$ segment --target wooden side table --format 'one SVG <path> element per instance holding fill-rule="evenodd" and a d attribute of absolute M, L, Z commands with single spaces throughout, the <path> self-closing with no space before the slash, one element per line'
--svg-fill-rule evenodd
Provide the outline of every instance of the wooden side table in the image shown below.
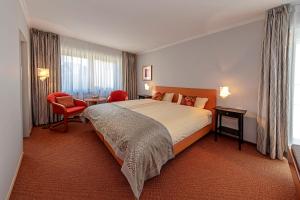
<path fill-rule="evenodd" d="M 98 97 L 100 98 L 87 98 L 83 100 L 86 101 L 89 106 L 98 104 L 103 103 L 104 103 L 108 100 L 107 99 L 103 97 Z"/>
<path fill-rule="evenodd" d="M 232 135 L 238 138 L 239 144 L 239 150 L 241 150 L 241 145 L 243 142 L 243 137 L 244 119 L 244 115 L 245 115 L 247 111 L 245 110 L 230 108 L 223 107 L 219 106 L 218 106 L 215 108 L 216 112 L 215 131 L 215 141 L 217 141 L 218 135 L 224 132 L 228 134 Z M 238 120 L 238 129 L 233 129 L 222 125 L 222 116 L 232 117 L 233 118 L 237 118 Z M 219 123 L 219 127 L 218 125 Z"/>
<path fill-rule="evenodd" d="M 138 99 L 151 99 L 152 97 L 152 95 L 138 95 Z"/>

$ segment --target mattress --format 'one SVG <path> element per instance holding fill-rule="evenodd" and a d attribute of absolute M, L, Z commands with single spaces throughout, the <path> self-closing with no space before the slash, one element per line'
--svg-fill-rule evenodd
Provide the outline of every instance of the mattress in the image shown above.
<path fill-rule="evenodd" d="M 204 109 L 189 106 L 179 105 L 175 103 L 168 102 L 162 101 L 158 101 L 150 99 L 142 99 L 140 100 L 134 100 L 118 102 L 114 102 L 119 106 L 124 107 L 131 110 L 149 117 L 159 122 L 167 128 L 171 136 L 174 145 L 199 130 L 208 125 L 212 123 L 212 115 L 211 111 Z"/>

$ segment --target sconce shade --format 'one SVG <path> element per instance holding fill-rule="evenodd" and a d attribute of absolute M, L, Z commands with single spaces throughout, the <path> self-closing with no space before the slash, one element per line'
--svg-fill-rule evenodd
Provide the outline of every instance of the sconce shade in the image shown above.
<path fill-rule="evenodd" d="M 43 81 L 49 77 L 49 69 L 45 68 L 38 68 L 38 75 L 39 79 Z"/>
<path fill-rule="evenodd" d="M 144 86 L 146 91 L 149 91 L 150 89 L 150 87 L 148 83 L 147 84 L 146 82 Z"/>
<path fill-rule="evenodd" d="M 231 94 L 229 91 L 229 87 L 227 86 L 223 86 L 221 87 L 220 88 L 220 96 L 223 98 L 225 98 Z"/>

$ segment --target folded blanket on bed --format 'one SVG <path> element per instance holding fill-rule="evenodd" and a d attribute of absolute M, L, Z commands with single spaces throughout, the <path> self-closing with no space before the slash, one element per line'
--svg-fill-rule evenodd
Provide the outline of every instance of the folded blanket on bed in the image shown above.
<path fill-rule="evenodd" d="M 83 116 L 89 119 L 97 130 L 103 135 L 105 140 L 109 143 L 114 150 L 117 156 L 124 161 L 121 170 L 127 179 L 131 187 L 136 198 L 139 198 L 143 188 L 144 182 L 146 180 L 160 174 L 161 166 L 174 157 L 172 141 L 171 137 L 167 129 L 160 123 L 153 119 L 128 109 L 112 104 L 101 104 L 99 105 L 91 106 L 84 111 Z"/>

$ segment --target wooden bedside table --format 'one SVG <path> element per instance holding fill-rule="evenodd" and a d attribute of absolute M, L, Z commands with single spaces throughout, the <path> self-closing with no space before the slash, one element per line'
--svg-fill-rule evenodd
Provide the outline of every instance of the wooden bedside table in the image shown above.
<path fill-rule="evenodd" d="M 229 108 L 218 106 L 215 108 L 216 112 L 215 131 L 215 141 L 217 141 L 218 134 L 220 134 L 223 132 L 237 137 L 239 142 L 239 150 L 241 150 L 241 145 L 243 142 L 243 140 L 244 116 L 247 111 L 245 110 L 230 108 Z M 232 117 L 233 118 L 237 118 L 238 120 L 238 130 L 227 127 L 222 125 L 222 116 Z M 218 125 L 219 123 L 219 127 Z"/>
<path fill-rule="evenodd" d="M 97 97 L 99 98 L 87 98 L 83 100 L 86 101 L 89 106 L 94 105 L 101 103 L 105 103 L 107 100 L 108 99 L 101 97 Z"/>
<path fill-rule="evenodd" d="M 152 95 L 138 95 L 138 99 L 151 99 L 152 97 Z"/>

